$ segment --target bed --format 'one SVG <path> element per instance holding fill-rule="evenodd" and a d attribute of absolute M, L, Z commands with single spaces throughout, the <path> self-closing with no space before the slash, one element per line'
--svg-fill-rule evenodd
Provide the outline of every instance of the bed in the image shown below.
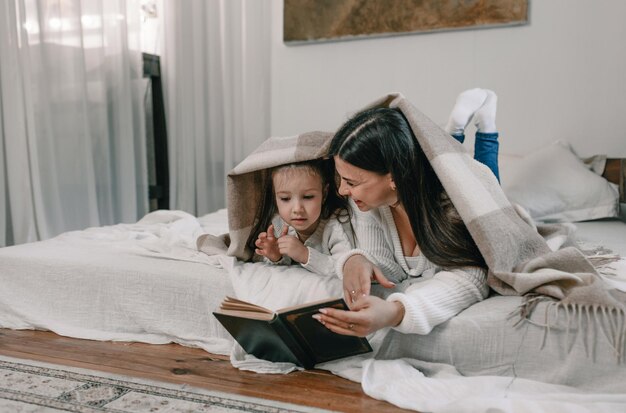
<path fill-rule="evenodd" d="M 0 249 L 0 328 L 49 330 L 64 336 L 97 340 L 135 341 L 159 344 L 172 342 L 201 348 L 213 353 L 231 354 L 234 341 L 211 314 L 225 296 L 238 293 L 237 284 L 248 280 L 234 280 L 225 267 L 232 264 L 201 253 L 196 249 L 196 240 L 202 233 L 221 234 L 228 230 L 226 211 L 221 210 L 198 218 L 181 211 L 158 211 L 150 213 L 135 224 L 126 224 L 69 232 L 49 240 Z M 467 309 L 426 336 L 404 335 L 390 331 L 382 338 L 376 355 L 377 359 L 413 358 L 429 363 L 452 365 L 462 376 L 490 376 L 515 377 L 569 386 L 591 393 L 626 393 L 626 369 L 607 340 L 598 332 L 595 340 L 586 340 L 575 333 L 587 320 L 575 319 L 553 326 L 549 335 L 541 325 L 545 315 L 541 308 L 533 312 L 531 322 L 518 323 L 512 315 L 520 303 L 520 297 L 493 296 Z M 607 261 L 603 268 L 603 275 L 622 287 L 626 282 L 626 222 L 618 216 L 575 223 L 580 247 Z M 323 280 L 310 274 L 289 278 L 305 294 L 285 295 L 285 301 L 273 303 L 274 309 L 326 296 L 342 294 L 339 280 Z M 278 288 L 281 280 L 256 278 L 260 290 Z M 503 180 L 515 181 L 508 171 L 504 171 Z"/>
<path fill-rule="evenodd" d="M 157 344 L 171 342 L 200 347 L 209 351 L 224 354 L 230 351 L 229 336 L 214 319 L 210 312 L 226 294 L 232 293 L 230 282 L 224 271 L 210 264 L 207 256 L 198 252 L 195 247 L 195 237 L 204 232 L 222 233 L 227 227 L 225 210 L 200 219 L 179 211 L 159 211 L 148 215 L 135 224 L 126 224 L 69 232 L 49 240 L 0 249 L 0 327 L 15 329 L 40 329 L 71 337 L 99 340 L 137 341 Z"/>

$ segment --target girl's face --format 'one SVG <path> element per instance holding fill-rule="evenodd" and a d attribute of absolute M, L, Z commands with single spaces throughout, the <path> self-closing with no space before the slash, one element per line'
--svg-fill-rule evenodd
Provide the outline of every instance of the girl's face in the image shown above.
<path fill-rule="evenodd" d="M 305 168 L 294 168 L 280 170 L 274 173 L 272 177 L 276 203 L 280 217 L 289 225 L 293 227 L 299 233 L 305 235 L 309 235 L 313 233 L 317 227 L 321 213 L 324 196 L 324 190 L 321 177 L 310 170 Z"/>
<path fill-rule="evenodd" d="M 334 157 L 336 170 L 341 178 L 339 193 L 344 196 L 348 196 L 352 198 L 361 211 L 367 211 L 385 205 L 389 206 L 397 204 L 398 198 L 393 181 L 390 173 L 382 175 L 359 168 L 336 156 Z"/>

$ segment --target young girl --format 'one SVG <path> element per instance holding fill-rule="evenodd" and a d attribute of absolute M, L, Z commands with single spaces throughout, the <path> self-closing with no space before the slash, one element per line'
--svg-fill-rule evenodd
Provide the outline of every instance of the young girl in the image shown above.
<path fill-rule="evenodd" d="M 259 255 L 264 256 L 266 262 L 288 265 L 295 261 L 312 272 L 322 275 L 335 275 L 335 255 L 349 251 L 354 247 L 347 200 L 338 194 L 334 176 L 334 166 L 331 159 L 327 159 L 288 164 L 271 169 L 263 201 L 257 212 L 256 223 L 247 244 Z"/>

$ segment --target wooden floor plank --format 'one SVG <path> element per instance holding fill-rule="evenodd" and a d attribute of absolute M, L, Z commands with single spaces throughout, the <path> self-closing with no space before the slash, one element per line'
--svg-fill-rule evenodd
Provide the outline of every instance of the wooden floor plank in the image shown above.
<path fill-rule="evenodd" d="M 0 329 L 0 354 L 13 357 L 34 360 L 67 366 L 84 368 L 148 379 L 189 385 L 207 389 L 298 404 L 350 413 L 363 412 L 406 412 L 386 402 L 373 399 L 364 394 L 359 384 L 337 377 L 326 371 L 318 370 L 296 372 L 285 375 L 265 375 L 239 370 L 231 366 L 228 356 L 211 354 L 201 349 L 186 347 L 174 344 L 154 345 L 140 343 L 104 342 L 63 337 L 50 332 L 41 331 Z"/>

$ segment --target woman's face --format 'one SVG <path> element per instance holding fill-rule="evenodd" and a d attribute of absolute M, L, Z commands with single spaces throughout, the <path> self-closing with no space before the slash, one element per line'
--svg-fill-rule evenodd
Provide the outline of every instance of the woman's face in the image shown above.
<path fill-rule="evenodd" d="M 398 203 L 398 199 L 397 192 L 390 173 L 382 175 L 359 168 L 336 156 L 334 157 L 336 170 L 341 179 L 339 190 L 340 195 L 351 197 L 361 211 L 367 211 L 385 205 L 390 206 Z"/>

